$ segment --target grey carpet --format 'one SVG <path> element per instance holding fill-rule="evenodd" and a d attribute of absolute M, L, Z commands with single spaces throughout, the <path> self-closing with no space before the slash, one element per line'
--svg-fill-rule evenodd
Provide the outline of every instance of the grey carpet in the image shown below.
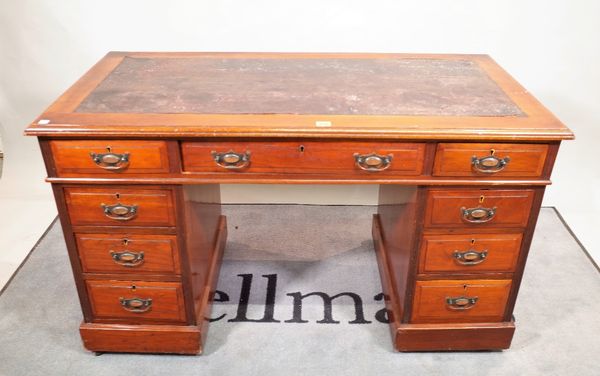
<path fill-rule="evenodd" d="M 35 250 L 0 298 L 0 375 L 254 375 L 563 375 L 598 375 L 600 355 L 600 276 L 551 208 L 542 210 L 515 314 L 518 326 L 511 349 L 501 352 L 441 353 L 395 353 L 392 349 L 388 327 L 377 313 L 384 306 L 374 298 L 381 290 L 370 234 L 372 207 L 334 207 L 279 205 L 226 206 L 230 236 L 218 285 L 220 302 L 214 304 L 212 317 L 219 320 L 212 323 L 205 354 L 201 356 L 106 354 L 97 356 L 82 349 L 77 329 L 81 316 L 59 224 L 55 224 Z M 284 322 L 294 318 L 294 293 L 322 292 L 332 295 L 347 291 L 362 300 L 364 318 L 357 319 L 352 297 L 343 296 L 334 300 L 330 320 L 340 323 L 317 323 L 325 317 L 322 299 L 316 295 L 303 299 L 301 317 L 306 323 Z M 253 322 L 263 318 L 266 284 L 276 278 L 277 284 L 273 322 Z M 237 307 L 243 281 L 250 281 L 252 285 L 246 314 Z M 235 320 L 239 313 L 249 321 Z"/>

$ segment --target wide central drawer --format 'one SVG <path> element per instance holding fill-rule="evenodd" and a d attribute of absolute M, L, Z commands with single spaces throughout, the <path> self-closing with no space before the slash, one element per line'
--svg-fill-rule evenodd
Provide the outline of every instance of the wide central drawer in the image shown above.
<path fill-rule="evenodd" d="M 238 177 L 248 174 L 332 174 L 339 177 L 374 176 L 414 176 L 422 174 L 426 144 L 418 143 L 395 143 L 316 141 L 300 141 L 246 142 L 242 141 L 224 142 L 183 142 L 181 146 L 184 172 L 232 174 L 236 173 Z"/>
<path fill-rule="evenodd" d="M 64 189 L 66 202 L 72 225 L 118 225 L 133 226 L 137 225 L 154 226 L 175 226 L 174 198 L 172 189 L 142 189 L 126 187 L 118 187 L 107 186 L 99 188 L 91 187 L 68 187 Z"/>

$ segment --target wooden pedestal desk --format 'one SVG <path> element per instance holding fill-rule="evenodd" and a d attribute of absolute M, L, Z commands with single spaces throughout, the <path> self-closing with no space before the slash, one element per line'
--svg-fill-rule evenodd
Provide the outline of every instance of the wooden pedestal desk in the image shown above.
<path fill-rule="evenodd" d="M 512 314 L 542 199 L 561 140 L 572 139 L 574 134 L 486 55 L 204 53 L 113 53 L 109 53 L 29 126 L 25 134 L 38 137 L 57 204 L 84 317 L 80 330 L 85 348 L 98 351 L 196 354 L 203 350 L 209 312 L 227 234 L 226 221 L 220 210 L 220 183 L 380 184 L 379 205 L 371 227 L 391 324 L 393 347 L 402 351 L 508 349 L 515 327 Z"/>

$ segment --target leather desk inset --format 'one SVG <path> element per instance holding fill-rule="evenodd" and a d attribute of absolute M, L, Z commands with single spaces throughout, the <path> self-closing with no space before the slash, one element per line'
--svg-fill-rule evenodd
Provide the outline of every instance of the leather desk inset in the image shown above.
<path fill-rule="evenodd" d="M 486 55 L 203 53 L 112 53 L 108 54 L 26 129 L 26 134 L 38 137 L 57 204 L 84 317 L 80 330 L 86 348 L 95 351 L 174 353 L 194 354 L 202 352 L 210 306 L 227 234 L 226 221 L 220 210 L 219 183 L 306 183 L 380 184 L 379 203 L 372 229 L 395 349 L 404 351 L 508 349 L 515 329 L 512 314 L 541 202 L 561 141 L 574 138 L 571 132 Z"/>

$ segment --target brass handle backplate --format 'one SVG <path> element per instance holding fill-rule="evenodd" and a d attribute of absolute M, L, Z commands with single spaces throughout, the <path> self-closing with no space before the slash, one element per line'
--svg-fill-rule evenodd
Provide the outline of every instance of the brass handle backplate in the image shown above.
<path fill-rule="evenodd" d="M 105 215 L 109 218 L 122 221 L 132 220 L 137 215 L 138 209 L 138 205 L 125 205 L 118 203 L 114 205 L 109 205 L 101 204 L 102 209 Z"/>
<path fill-rule="evenodd" d="M 483 223 L 491 221 L 495 216 L 497 208 L 496 207 L 490 208 L 479 207 L 473 208 L 469 208 L 461 207 L 460 212 L 461 210 L 462 219 L 467 222 L 472 223 Z"/>
<path fill-rule="evenodd" d="M 141 298 L 131 298 L 127 299 L 120 296 L 119 300 L 122 307 L 126 310 L 130 312 L 137 313 L 142 313 L 146 312 L 150 310 L 152 305 L 152 298 L 145 299 Z"/>
<path fill-rule="evenodd" d="M 211 151 L 211 154 L 216 164 L 221 167 L 228 169 L 242 169 L 249 166 L 250 162 L 250 152 L 248 151 L 241 153 L 237 153 L 232 150 L 221 153 L 215 151 Z"/>
<path fill-rule="evenodd" d="M 144 252 L 142 251 L 139 252 L 129 251 L 128 250 L 120 252 L 116 252 L 111 250 L 110 253 L 111 257 L 115 263 L 127 267 L 135 267 L 143 264 L 144 260 Z"/>
<path fill-rule="evenodd" d="M 90 156 L 96 165 L 104 169 L 109 170 L 121 170 L 126 168 L 129 164 L 130 153 L 119 154 L 110 152 L 106 153 L 95 153 L 91 152 Z"/>
<path fill-rule="evenodd" d="M 503 170 L 507 166 L 510 161 L 510 157 L 499 158 L 494 155 L 489 155 L 481 158 L 479 158 L 476 156 L 472 156 L 471 163 L 473 170 L 480 173 L 491 174 L 499 172 Z"/>
<path fill-rule="evenodd" d="M 453 256 L 456 262 L 462 265 L 468 265 L 466 266 L 481 264 L 486 258 L 489 251 L 485 250 L 480 252 L 470 249 L 471 250 L 461 252 L 457 250 L 454 251 Z"/>
<path fill-rule="evenodd" d="M 448 308 L 454 310 L 467 310 L 472 308 L 478 302 L 478 297 L 470 297 L 461 296 L 457 297 L 446 297 L 446 303 Z"/>
<path fill-rule="evenodd" d="M 379 155 L 375 153 L 365 154 L 362 155 L 358 153 L 353 154 L 355 160 L 356 166 L 363 170 L 368 171 L 374 172 L 381 171 L 385 170 L 391 166 L 391 162 L 393 158 L 393 154 L 383 155 Z"/>

